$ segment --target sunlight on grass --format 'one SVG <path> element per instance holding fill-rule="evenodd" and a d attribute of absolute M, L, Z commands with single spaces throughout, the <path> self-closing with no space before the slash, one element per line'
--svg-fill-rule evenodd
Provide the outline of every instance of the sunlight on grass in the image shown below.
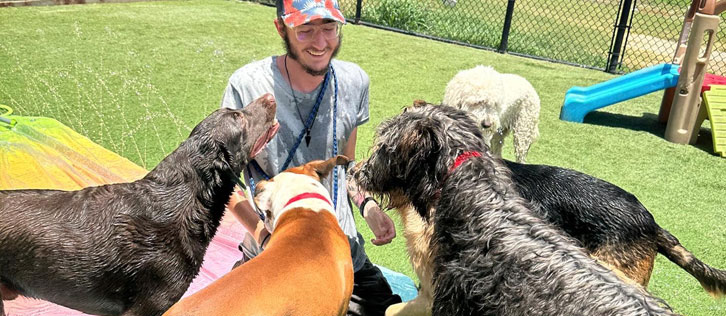
<path fill-rule="evenodd" d="M 248 62 L 284 52 L 273 25 L 275 8 L 247 2 L 198 0 L 194 1 L 162 1 L 115 4 L 43 7 L 0 8 L 0 103 L 10 105 L 18 115 L 53 117 L 107 148 L 150 170 L 183 140 L 194 125 L 219 105 L 228 78 L 235 70 Z M 726 187 L 726 160 L 711 153 L 710 140 L 700 139 L 696 146 L 671 144 L 662 138 L 664 127 L 656 121 L 662 93 L 658 92 L 602 109 L 585 117 L 585 125 L 560 121 L 558 117 L 566 90 L 574 85 L 586 86 L 616 77 L 606 73 L 463 47 L 350 24 L 343 27 L 345 38 L 339 58 L 358 63 L 371 77 L 370 101 L 371 121 L 359 129 L 357 158 L 367 158 L 376 126 L 417 99 L 440 103 L 445 85 L 459 71 L 479 64 L 492 65 L 497 71 L 520 74 L 531 82 L 541 97 L 540 138 L 534 143 L 527 160 L 534 164 L 550 164 L 575 169 L 607 180 L 633 193 L 653 214 L 658 223 L 679 238 L 698 258 L 715 267 L 726 269 L 726 226 L 723 219 Z M 726 302 L 710 298 L 694 279 L 664 257 L 658 256 L 649 291 L 669 302 L 677 312 L 689 315 L 726 315 Z M 377 247 L 367 242 L 366 248 L 373 261 L 415 278 L 407 257 L 399 219 L 394 215 L 398 225 L 398 236 L 391 245 Z M 554 32 L 510 42 L 513 47 L 529 45 L 535 50 L 546 48 L 546 36 L 564 36 Z M 499 32 L 483 24 L 481 38 L 499 38 Z M 504 157 L 513 159 L 511 137 L 505 142 Z M 359 229 L 367 241 L 373 236 L 358 217 Z M 547 15 L 532 13 L 532 19 L 547 19 Z M 584 60 L 596 58 L 583 52 Z"/>

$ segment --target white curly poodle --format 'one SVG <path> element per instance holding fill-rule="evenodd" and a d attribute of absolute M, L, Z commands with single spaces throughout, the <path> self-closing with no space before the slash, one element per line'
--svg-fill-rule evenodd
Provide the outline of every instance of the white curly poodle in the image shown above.
<path fill-rule="evenodd" d="M 479 65 L 471 69 L 460 71 L 446 86 L 443 104 L 459 108 L 469 112 L 480 125 L 485 141 L 494 153 L 501 156 L 503 140 L 511 130 L 513 133 L 516 162 L 524 163 L 528 152 L 531 145 L 539 135 L 538 125 L 540 108 L 540 99 L 532 85 L 523 77 L 512 74 L 503 74 L 498 72 L 491 67 Z"/>

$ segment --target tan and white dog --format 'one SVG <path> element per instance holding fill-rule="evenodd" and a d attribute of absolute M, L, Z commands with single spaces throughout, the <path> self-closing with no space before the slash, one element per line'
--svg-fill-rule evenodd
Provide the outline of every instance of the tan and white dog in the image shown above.
<path fill-rule="evenodd" d="M 254 200 L 257 206 L 266 215 L 265 224 L 272 233 L 268 245 L 261 254 L 231 271 L 205 288 L 175 304 L 164 316 L 190 315 L 262 315 L 268 316 L 285 315 L 345 315 L 353 287 L 353 267 L 348 240 L 337 222 L 329 193 L 319 181 L 333 170 L 336 165 L 345 165 L 349 160 L 344 156 L 338 156 L 325 161 L 315 161 L 282 172 L 269 181 L 262 181 L 257 185 Z"/>
<path fill-rule="evenodd" d="M 410 203 L 405 204 L 396 208 L 401 218 L 404 229 L 404 236 L 406 240 L 407 249 L 413 269 L 419 279 L 419 287 L 418 294 L 413 300 L 392 305 L 386 309 L 385 316 L 426 316 L 432 314 L 432 307 L 434 290 L 432 281 L 433 273 L 433 263 L 431 243 L 434 228 L 432 223 L 426 223 L 423 219 L 416 211 Z"/>

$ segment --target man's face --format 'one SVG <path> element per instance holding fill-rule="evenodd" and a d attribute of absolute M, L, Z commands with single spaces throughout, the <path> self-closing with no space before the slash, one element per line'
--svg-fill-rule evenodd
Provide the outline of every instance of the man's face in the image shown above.
<path fill-rule="evenodd" d="M 320 19 L 292 28 L 283 25 L 279 25 L 278 28 L 283 38 L 288 56 L 298 62 L 306 72 L 314 76 L 322 76 L 327 72 L 331 59 L 336 56 L 340 47 L 342 36 L 340 32 L 341 25 L 337 22 L 324 19 Z"/>

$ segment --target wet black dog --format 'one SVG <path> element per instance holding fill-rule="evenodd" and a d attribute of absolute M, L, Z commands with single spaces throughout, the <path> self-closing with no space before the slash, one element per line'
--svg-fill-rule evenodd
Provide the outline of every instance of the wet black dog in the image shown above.
<path fill-rule="evenodd" d="M 545 165 L 528 165 L 505 161 L 512 174 L 512 179 L 521 195 L 531 202 L 537 212 L 548 221 L 579 241 L 589 254 L 645 288 L 649 283 L 656 255 L 660 253 L 695 277 L 708 292 L 715 296 L 723 296 L 726 292 L 726 271 L 715 269 L 702 262 L 680 244 L 677 238 L 657 224 L 652 215 L 639 201 L 635 196 L 613 184 L 573 170 Z"/>
<path fill-rule="evenodd" d="M 186 140 L 142 179 L 134 182 L 90 187 L 78 191 L 34 190 L 0 191 L 0 293 L 4 296 L 22 295 L 46 300 L 90 314 L 147 316 L 160 315 L 180 298 L 199 271 L 206 249 L 215 233 L 240 173 L 251 158 L 258 153 L 277 131 L 278 125 L 275 119 L 276 105 L 273 97 L 268 94 L 259 98 L 241 110 L 220 109 L 212 113 L 194 128 Z M 4 313 L 0 302 L 0 316 Z"/>

